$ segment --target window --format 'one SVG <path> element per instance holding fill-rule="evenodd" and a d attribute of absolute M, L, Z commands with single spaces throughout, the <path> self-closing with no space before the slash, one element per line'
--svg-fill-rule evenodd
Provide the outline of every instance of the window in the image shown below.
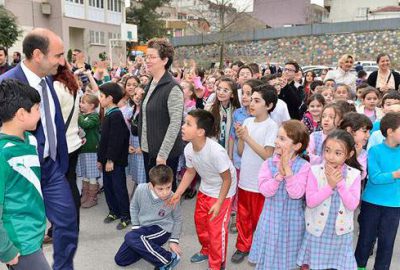
<path fill-rule="evenodd" d="M 90 34 L 90 43 L 93 44 L 101 45 L 105 45 L 105 33 L 100 31 L 92 31 L 91 29 Z"/>
<path fill-rule="evenodd" d="M 109 32 L 108 35 L 108 39 L 121 39 L 121 35 L 122 34 L 118 33 Z"/>
<path fill-rule="evenodd" d="M 108 10 L 117 12 L 121 12 L 122 8 L 122 0 L 108 0 Z"/>
<path fill-rule="evenodd" d="M 358 9 L 358 15 L 356 16 L 361 17 L 366 17 L 369 10 L 369 8 L 367 7 L 361 7 L 359 8 Z"/>
<path fill-rule="evenodd" d="M 187 18 L 187 15 L 183 13 L 178 13 L 178 19 L 183 20 Z"/>
<path fill-rule="evenodd" d="M 79 4 L 84 4 L 84 0 L 66 0 L 66 2 L 69 2 Z"/>
<path fill-rule="evenodd" d="M 90 6 L 98 8 L 104 8 L 104 0 L 89 0 L 89 6 Z"/>

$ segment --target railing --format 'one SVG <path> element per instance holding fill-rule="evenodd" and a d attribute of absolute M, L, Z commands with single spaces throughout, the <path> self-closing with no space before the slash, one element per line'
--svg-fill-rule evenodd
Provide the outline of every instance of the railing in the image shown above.
<path fill-rule="evenodd" d="M 255 29 L 244 32 L 230 32 L 224 33 L 224 38 L 225 42 L 255 41 L 260 40 L 275 39 L 285 37 L 308 36 L 345 33 L 360 32 L 379 31 L 395 29 L 400 29 L 400 21 L 399 17 L 394 19 L 389 19 L 349 22 L 312 24 L 300 26 L 265 29 Z M 221 40 L 221 33 L 214 33 L 212 34 L 205 34 L 193 36 L 177 37 L 170 38 L 174 46 L 202 45 L 215 43 Z"/>

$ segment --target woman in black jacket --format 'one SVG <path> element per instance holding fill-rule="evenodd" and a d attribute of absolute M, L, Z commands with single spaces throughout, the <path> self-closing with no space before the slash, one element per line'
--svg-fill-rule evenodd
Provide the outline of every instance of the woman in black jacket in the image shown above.
<path fill-rule="evenodd" d="M 181 126 L 183 122 L 183 112 L 184 102 L 183 93 L 179 85 L 168 71 L 173 61 L 174 53 L 174 47 L 165 39 L 158 39 L 156 38 L 149 41 L 147 45 L 148 47 L 145 59 L 147 68 L 152 77 L 146 88 L 139 116 L 139 134 L 140 144 L 143 154 L 146 176 L 149 182 L 148 172 L 154 165 L 165 164 L 172 168 L 175 177 L 178 165 L 179 157 L 183 151 L 183 144 L 180 132 Z M 176 190 L 176 182 L 174 178 L 173 185 L 173 190 Z"/>
<path fill-rule="evenodd" d="M 382 53 L 377 56 L 377 62 L 379 69 L 371 73 L 368 78 L 368 84 L 373 87 L 377 88 L 379 90 L 383 93 L 385 93 L 389 90 L 398 90 L 400 83 L 400 74 L 394 70 L 390 70 L 391 59 L 389 55 L 385 53 Z"/>

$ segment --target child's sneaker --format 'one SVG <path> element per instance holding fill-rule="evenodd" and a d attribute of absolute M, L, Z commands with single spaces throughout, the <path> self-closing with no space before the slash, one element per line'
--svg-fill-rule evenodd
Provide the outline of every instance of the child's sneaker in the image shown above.
<path fill-rule="evenodd" d="M 105 218 L 103 222 L 107 224 L 112 222 L 118 219 L 119 218 L 115 215 L 110 213 L 111 214 L 108 214 L 106 218 Z"/>
<path fill-rule="evenodd" d="M 194 198 L 195 197 L 197 193 L 196 189 L 189 189 L 189 190 L 186 194 L 184 198 L 185 200 L 189 200 Z"/>
<path fill-rule="evenodd" d="M 117 230 L 122 230 L 128 227 L 128 225 L 132 222 L 129 220 L 121 220 L 119 224 L 116 226 Z"/>
<path fill-rule="evenodd" d="M 208 260 L 208 256 L 200 253 L 201 252 L 199 252 L 195 254 L 191 257 L 190 261 L 193 263 L 200 263 L 205 261 Z"/>
<path fill-rule="evenodd" d="M 180 262 L 180 258 L 177 254 L 172 252 L 171 261 L 167 264 L 157 269 L 162 270 L 171 270 L 175 268 L 178 264 Z"/>
<path fill-rule="evenodd" d="M 237 250 L 236 250 L 234 254 L 233 254 L 231 258 L 231 262 L 237 264 L 241 263 L 249 253 L 248 252 L 244 252 Z"/>

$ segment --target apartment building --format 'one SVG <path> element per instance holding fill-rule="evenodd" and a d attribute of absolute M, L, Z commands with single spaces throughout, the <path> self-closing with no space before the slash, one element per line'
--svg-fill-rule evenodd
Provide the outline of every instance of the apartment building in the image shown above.
<path fill-rule="evenodd" d="M 18 23 L 21 27 L 23 31 L 23 35 L 19 41 L 10 49 L 10 52 L 17 51 L 22 51 L 22 41 L 24 35 L 36 27 L 42 27 L 50 29 L 63 38 L 66 52 L 70 49 L 78 48 L 85 52 L 90 62 L 97 60 L 100 53 L 109 51 L 109 39 L 117 39 L 121 38 L 121 24 L 125 22 L 125 0 L 0 0 L 1 3 L 17 17 Z"/>

